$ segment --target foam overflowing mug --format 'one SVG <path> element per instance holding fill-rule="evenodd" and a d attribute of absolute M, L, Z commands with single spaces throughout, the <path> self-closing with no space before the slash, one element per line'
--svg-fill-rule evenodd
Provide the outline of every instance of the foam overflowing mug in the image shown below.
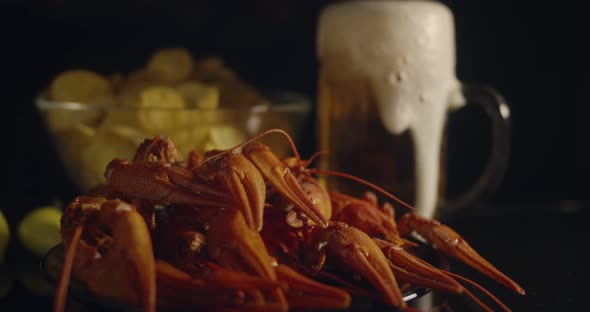
<path fill-rule="evenodd" d="M 328 153 L 320 159 L 319 168 L 349 173 L 377 184 L 414 206 L 419 214 L 430 217 L 468 205 L 493 188 L 503 174 L 506 164 L 509 141 L 509 109 L 499 94 L 491 88 L 462 83 L 456 77 L 455 33 L 453 15 L 447 7 L 437 2 L 412 0 L 406 1 L 384 0 L 378 1 L 355 1 L 339 2 L 325 7 L 320 16 L 317 37 L 317 53 L 320 64 L 318 91 L 318 135 L 319 149 Z M 461 196 L 453 200 L 443 199 L 446 176 L 446 125 L 448 113 L 464 106 L 467 102 L 482 106 L 491 118 L 493 126 L 492 153 L 486 168 L 477 182 Z M 367 188 L 355 182 L 340 178 L 326 178 L 330 188 L 358 195 Z"/>

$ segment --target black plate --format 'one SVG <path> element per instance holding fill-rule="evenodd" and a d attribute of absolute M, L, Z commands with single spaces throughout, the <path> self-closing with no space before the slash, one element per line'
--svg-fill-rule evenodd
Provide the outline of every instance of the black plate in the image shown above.
<path fill-rule="evenodd" d="M 105 300 L 92 295 L 87 290 L 82 284 L 72 279 L 69 286 L 68 293 L 69 298 L 74 300 L 83 306 L 84 311 L 90 310 L 105 311 L 142 311 L 139 307 L 124 303 Z M 41 264 L 41 269 L 45 277 L 52 283 L 56 284 L 59 279 L 60 274 L 65 252 L 63 244 L 59 244 L 52 248 L 43 258 Z M 391 307 L 365 298 L 353 296 L 351 307 L 345 311 L 380 311 L 387 310 L 392 311 Z M 404 301 L 409 302 L 421 297 L 431 291 L 427 288 L 412 286 L 405 290 L 403 294 Z M 420 250 L 425 249 L 421 251 L 426 253 L 425 248 L 418 248 Z"/>

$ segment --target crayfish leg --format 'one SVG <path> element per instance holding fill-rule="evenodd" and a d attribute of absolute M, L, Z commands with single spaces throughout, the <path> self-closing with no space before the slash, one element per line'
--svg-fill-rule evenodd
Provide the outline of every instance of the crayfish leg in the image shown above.
<path fill-rule="evenodd" d="M 67 294 L 74 258 L 76 251 L 83 229 L 83 225 L 78 225 L 75 230 L 72 238 L 66 250 L 66 253 L 63 264 L 62 269 L 55 294 L 53 309 L 54 312 L 59 312 L 64 311 Z"/>
<path fill-rule="evenodd" d="M 158 300 L 162 305 L 173 309 L 191 306 L 197 306 L 206 310 L 213 310 L 217 311 L 226 309 L 231 310 L 273 310 L 273 303 L 266 303 L 259 298 L 255 298 L 260 291 L 267 291 L 275 289 L 280 286 L 278 282 L 233 271 L 225 269 L 212 263 L 206 265 L 207 269 L 201 275 L 194 277 L 162 260 L 156 260 L 156 265 L 158 285 Z M 253 298 L 246 298 L 246 293 L 250 293 Z"/>
<path fill-rule="evenodd" d="M 268 254 L 260 233 L 248 227 L 242 213 L 236 209 L 229 208 L 224 210 L 217 216 L 213 219 L 208 232 L 208 251 L 209 257 L 225 268 L 260 277 L 273 281 L 277 281 L 277 274 L 272 264 L 277 262 Z M 283 306 L 287 310 L 287 302 L 284 293 L 280 287 L 265 292 L 275 302 Z"/>
<path fill-rule="evenodd" d="M 351 297 L 346 291 L 333 287 L 325 285 L 300 274 L 287 266 L 279 264 L 276 269 L 278 277 L 281 282 L 285 282 L 289 288 L 285 290 L 288 303 L 290 308 L 299 309 L 347 309 L 350 305 Z"/>

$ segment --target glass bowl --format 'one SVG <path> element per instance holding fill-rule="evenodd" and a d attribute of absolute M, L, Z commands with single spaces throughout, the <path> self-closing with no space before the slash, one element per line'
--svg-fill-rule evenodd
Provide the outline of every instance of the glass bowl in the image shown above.
<path fill-rule="evenodd" d="M 182 154 L 186 156 L 192 148 L 201 153 L 211 149 L 225 149 L 233 147 L 266 130 L 278 128 L 284 130 L 298 143 L 309 119 L 311 104 L 309 98 L 299 93 L 286 91 L 264 92 L 264 100 L 259 104 L 246 108 L 221 108 L 211 109 L 189 108 L 132 108 L 104 105 L 94 105 L 81 103 L 50 101 L 42 94 L 36 98 L 36 106 L 53 140 L 60 157 L 69 175 L 82 192 L 103 182 L 106 165 L 114 158 L 131 159 L 138 146 L 144 139 L 158 135 L 169 136 Z M 261 142 L 267 144 L 280 157 L 291 155 L 287 139 L 275 133 L 261 138 Z"/>

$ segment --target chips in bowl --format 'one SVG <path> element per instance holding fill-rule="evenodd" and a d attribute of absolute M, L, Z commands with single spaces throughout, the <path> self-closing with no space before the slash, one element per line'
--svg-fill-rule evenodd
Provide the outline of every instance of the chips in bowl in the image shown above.
<path fill-rule="evenodd" d="M 49 130 L 56 142 L 61 158 L 82 191 L 104 182 L 104 169 L 109 161 L 115 158 L 130 158 L 139 143 L 147 137 L 158 135 L 171 136 L 181 153 L 186 154 L 191 150 L 227 149 L 264 130 L 270 125 L 283 129 L 295 136 L 309 110 L 308 98 L 300 97 L 295 100 L 301 105 L 293 111 L 296 116 L 285 117 L 289 112 L 268 114 L 271 101 L 262 96 L 258 90 L 243 81 L 217 57 L 195 59 L 187 49 L 171 48 L 158 50 L 147 60 L 146 65 L 127 74 L 117 73 L 106 75 L 83 69 L 68 70 L 57 75 L 37 100 L 37 105 Z M 277 154 L 289 154 L 286 140 L 274 136 L 268 141 Z"/>

